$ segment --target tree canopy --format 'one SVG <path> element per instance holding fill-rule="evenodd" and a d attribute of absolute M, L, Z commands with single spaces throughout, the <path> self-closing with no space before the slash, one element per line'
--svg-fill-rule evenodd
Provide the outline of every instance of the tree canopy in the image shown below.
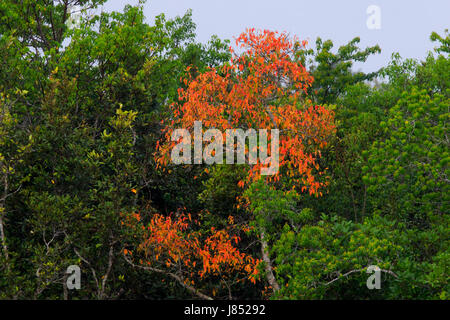
<path fill-rule="evenodd" d="M 437 299 L 449 299 L 449 169 L 450 43 L 448 31 L 432 33 L 429 40 L 437 45 L 424 60 L 403 59 L 395 53 L 387 66 L 373 73 L 354 72 L 354 63 L 363 63 L 382 49 L 378 46 L 359 48 L 359 37 L 334 50 L 333 41 L 318 38 L 314 48 L 304 40 L 271 30 L 247 29 L 232 42 L 213 36 L 208 43 L 198 43 L 191 11 L 169 20 L 162 14 L 147 23 L 142 1 L 119 12 L 87 14 L 87 10 L 103 5 L 104 0 L 32 1 L 4 0 L 0 5 L 0 299 Z M 193 133 L 195 121 L 201 121 L 204 129 L 279 130 L 279 171 L 273 175 L 260 175 L 263 162 L 250 162 L 248 142 L 243 164 L 172 164 L 170 157 L 173 131 L 182 127 Z M 84 274 L 80 290 L 67 288 L 68 266 L 79 266 Z M 382 290 L 369 290 L 366 285 L 369 265 L 381 269 Z M 74 6 L 82 8 L 80 24 L 69 26 Z"/>

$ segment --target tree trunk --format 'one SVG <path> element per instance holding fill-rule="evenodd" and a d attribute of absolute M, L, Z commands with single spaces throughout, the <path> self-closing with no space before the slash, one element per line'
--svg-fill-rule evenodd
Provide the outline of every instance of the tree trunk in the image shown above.
<path fill-rule="evenodd" d="M 8 249 L 6 241 L 6 237 L 4 229 L 5 205 L 6 198 L 8 194 L 8 174 L 7 170 L 5 174 L 4 172 L 4 189 L 3 196 L 0 201 L 0 240 L 2 244 L 2 247 L 4 255 L 5 256 L 7 269 L 9 269 L 9 265 L 8 260 L 9 260 Z"/>
<path fill-rule="evenodd" d="M 266 240 L 264 231 L 261 231 L 260 235 L 261 239 L 260 238 L 261 244 L 261 251 L 264 263 L 265 263 L 265 267 L 266 275 L 267 279 L 273 290 L 273 292 L 276 292 L 281 289 L 273 273 L 273 270 L 268 250 L 268 245 Z"/>
<path fill-rule="evenodd" d="M 3 220 L 4 214 L 3 209 L 4 211 L 4 206 L 2 205 L 0 205 L 0 238 L 2 245 L 3 252 L 6 259 L 8 261 L 9 258 L 7 245 L 6 242 L 6 238 L 4 230 L 4 225 Z"/>

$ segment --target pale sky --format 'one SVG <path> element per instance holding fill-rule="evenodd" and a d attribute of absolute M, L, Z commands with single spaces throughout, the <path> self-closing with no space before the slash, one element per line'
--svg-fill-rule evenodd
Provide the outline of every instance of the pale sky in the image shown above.
<path fill-rule="evenodd" d="M 388 63 L 393 52 L 399 52 L 404 58 L 424 58 L 429 50 L 433 50 L 433 45 L 429 39 L 431 32 L 435 31 L 442 35 L 450 26 L 450 0 L 278 0 L 274 1 L 266 0 L 148 0 L 144 7 L 148 23 L 152 24 L 154 17 L 163 12 L 168 19 L 183 14 L 189 9 L 193 9 L 193 19 L 197 26 L 197 40 L 204 43 L 213 35 L 232 40 L 247 28 L 268 29 L 288 32 L 313 44 L 317 36 L 333 40 L 335 47 L 346 43 L 356 36 L 361 38 L 361 47 L 379 44 L 382 50 L 381 54 L 369 58 L 362 68 L 365 72 L 374 71 Z M 381 29 L 369 29 L 366 23 L 370 15 L 365 12 L 370 5 L 379 6 L 381 14 Z M 122 10 L 125 4 L 136 4 L 138 0 L 109 0 L 104 6 L 105 11 Z M 355 69 L 361 68 L 358 64 Z"/>

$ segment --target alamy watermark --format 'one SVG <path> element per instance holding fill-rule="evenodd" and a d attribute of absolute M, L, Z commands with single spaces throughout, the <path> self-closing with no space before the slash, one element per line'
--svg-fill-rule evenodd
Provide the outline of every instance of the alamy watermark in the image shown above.
<path fill-rule="evenodd" d="M 379 6 L 375 5 L 370 5 L 366 10 L 366 14 L 369 15 L 366 21 L 366 25 L 368 29 L 373 30 L 377 30 L 381 29 L 381 9 Z"/>
<path fill-rule="evenodd" d="M 71 5 L 73 6 L 69 6 L 68 10 L 69 14 L 69 18 L 67 19 L 66 24 L 69 29 L 75 29 L 79 27 L 81 23 L 82 17 L 82 10 L 81 6 L 77 5 Z"/>
<path fill-rule="evenodd" d="M 381 270 L 378 266 L 374 265 L 371 265 L 367 267 L 367 273 L 374 273 L 370 276 L 369 276 L 366 282 L 367 288 L 370 290 L 377 289 L 381 289 Z"/>
<path fill-rule="evenodd" d="M 224 140 L 226 144 L 225 149 L 225 164 L 242 164 L 246 163 L 256 165 L 259 157 L 259 162 L 266 167 L 261 167 L 260 175 L 273 175 L 277 173 L 279 168 L 279 129 L 271 129 L 270 144 L 270 157 L 268 154 L 268 129 L 259 129 L 258 132 L 254 129 L 249 129 L 245 131 L 242 129 L 227 129 L 225 132 L 225 140 L 222 132 L 217 129 L 208 129 L 203 134 L 202 121 L 194 121 L 194 135 L 193 140 L 194 150 L 192 158 L 192 140 L 191 133 L 186 129 L 178 129 L 174 130 L 171 136 L 171 140 L 179 143 L 171 150 L 171 159 L 174 164 L 224 164 Z M 203 142 L 210 143 L 203 149 Z M 248 145 L 245 143 L 248 139 Z"/>
<path fill-rule="evenodd" d="M 75 265 L 71 265 L 67 268 L 66 273 L 68 276 L 66 282 L 67 289 L 72 290 L 76 289 L 77 290 L 81 289 L 81 271 L 79 266 Z"/>

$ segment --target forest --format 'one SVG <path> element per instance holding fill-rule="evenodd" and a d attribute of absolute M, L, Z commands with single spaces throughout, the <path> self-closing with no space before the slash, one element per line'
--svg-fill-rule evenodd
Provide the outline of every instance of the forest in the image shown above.
<path fill-rule="evenodd" d="M 185 299 L 220 300 L 450 300 L 449 270 L 450 264 L 449 114 L 450 108 L 450 39 L 448 30 L 436 30 L 417 42 L 431 42 L 435 48 L 422 59 L 406 59 L 394 52 L 389 63 L 376 72 L 366 73 L 355 68 L 381 52 L 380 45 L 360 48 L 360 38 L 349 39 L 346 44 L 335 48 L 332 39 L 314 39 L 314 44 L 277 30 L 246 29 L 232 41 L 213 36 L 207 44 L 198 42 L 192 12 L 168 20 L 163 13 L 150 21 L 144 15 L 143 2 L 119 11 L 83 14 L 77 24 L 70 24 L 72 4 L 96 9 L 107 0 L 1 0 L 0 5 L 0 300 L 103 300 L 126 299 L 172 300 Z M 243 163 L 173 163 L 174 131 L 181 127 L 193 133 L 195 121 L 202 121 L 203 129 L 279 130 L 279 166 L 276 174 L 262 175 L 263 161 L 250 162 L 248 144 Z M 380 277 L 377 288 L 367 286 L 374 265 Z M 82 275 L 74 289 L 72 272 L 78 267 Z"/>

